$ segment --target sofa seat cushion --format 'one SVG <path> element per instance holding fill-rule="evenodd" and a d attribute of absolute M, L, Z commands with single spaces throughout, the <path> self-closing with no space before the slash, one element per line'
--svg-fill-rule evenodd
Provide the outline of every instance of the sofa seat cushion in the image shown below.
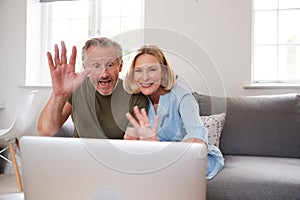
<path fill-rule="evenodd" d="M 276 199 L 280 200 L 285 199 L 300 199 L 300 159 L 294 158 L 263 157 L 249 156 L 239 156 L 227 155 L 225 158 L 225 167 L 216 177 L 211 180 L 207 181 L 207 199 L 249 199 L 264 200 L 266 199 L 271 200 Z"/>

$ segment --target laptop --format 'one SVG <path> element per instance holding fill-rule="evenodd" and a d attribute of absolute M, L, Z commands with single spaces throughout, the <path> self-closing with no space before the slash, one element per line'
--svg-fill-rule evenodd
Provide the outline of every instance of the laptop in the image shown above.
<path fill-rule="evenodd" d="M 30 136 L 23 136 L 20 140 L 22 167 L 22 175 L 24 190 L 25 200 L 64 200 L 68 199 L 77 200 L 181 200 L 201 200 L 206 198 L 206 177 L 207 147 L 203 144 L 176 142 L 159 142 L 143 141 L 76 138 L 50 137 Z"/>

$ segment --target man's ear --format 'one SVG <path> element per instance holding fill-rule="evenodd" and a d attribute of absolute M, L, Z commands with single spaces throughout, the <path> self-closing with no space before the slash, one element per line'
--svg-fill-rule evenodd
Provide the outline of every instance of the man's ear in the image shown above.
<path fill-rule="evenodd" d="M 121 62 L 119 66 L 119 72 L 121 72 L 123 65 L 123 60 L 121 60 Z"/>

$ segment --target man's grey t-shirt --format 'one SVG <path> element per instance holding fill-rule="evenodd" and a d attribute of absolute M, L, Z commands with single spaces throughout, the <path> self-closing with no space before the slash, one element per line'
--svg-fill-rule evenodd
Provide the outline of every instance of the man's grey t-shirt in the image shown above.
<path fill-rule="evenodd" d="M 105 96 L 96 91 L 88 77 L 84 82 L 70 97 L 69 101 L 72 105 L 72 119 L 74 123 L 74 137 L 95 138 L 123 139 L 124 134 L 129 122 L 124 115 L 129 111 L 133 115 L 133 108 L 136 104 L 140 108 L 147 108 L 147 98 L 142 94 L 137 94 L 129 95 L 123 88 L 123 82 L 120 78 L 115 89 L 111 95 Z"/>

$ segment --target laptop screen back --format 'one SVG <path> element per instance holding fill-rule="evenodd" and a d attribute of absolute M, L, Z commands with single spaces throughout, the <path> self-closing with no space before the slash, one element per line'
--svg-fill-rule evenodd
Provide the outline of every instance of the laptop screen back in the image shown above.
<path fill-rule="evenodd" d="M 24 189 L 25 199 L 34 200 L 61 200 L 69 199 L 76 200 L 90 199 L 121 200 L 151 200 L 155 199 L 170 200 L 196 200 L 205 199 L 206 187 L 206 173 L 207 149 L 204 144 L 197 144 L 178 142 L 159 142 L 137 141 L 71 138 L 45 137 L 23 136 L 20 141 Z"/>

